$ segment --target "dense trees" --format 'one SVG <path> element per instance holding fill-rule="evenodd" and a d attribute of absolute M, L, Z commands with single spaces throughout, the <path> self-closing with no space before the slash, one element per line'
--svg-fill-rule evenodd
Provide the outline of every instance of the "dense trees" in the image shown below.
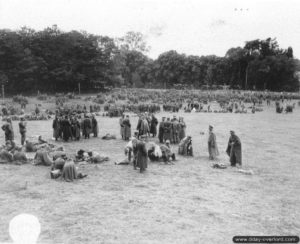
<path fill-rule="evenodd" d="M 60 31 L 55 25 L 40 32 L 24 27 L 18 32 L 7 30 L 0 30 L 0 72 L 6 74 L 8 81 L 7 90 L 15 93 L 35 91 L 48 92 L 72 91 L 77 89 L 79 82 L 83 90 L 88 90 L 96 80 L 111 80 L 111 70 L 113 66 L 112 57 L 116 48 L 113 39 L 108 37 L 96 36 L 81 32 L 74 31 L 65 33 Z"/>
<path fill-rule="evenodd" d="M 47 92 L 76 91 L 79 83 L 83 92 L 93 89 L 97 83 L 101 82 L 115 86 L 123 85 L 139 87 L 173 87 L 182 84 L 197 88 L 205 86 L 227 85 L 238 88 L 247 89 L 256 89 L 260 90 L 267 89 L 276 91 L 283 90 L 293 91 L 298 89 L 299 82 L 295 73 L 300 70 L 299 60 L 294 59 L 292 46 L 286 50 L 280 49 L 276 39 L 256 40 L 246 42 L 244 47 L 230 48 L 224 57 L 210 56 L 189 56 L 180 54 L 173 50 L 163 53 L 154 61 L 146 55 L 149 49 L 142 33 L 129 32 L 123 37 L 115 39 L 105 36 L 99 36 L 77 31 L 63 32 L 56 25 L 38 32 L 25 26 L 18 31 L 0 30 L 0 82 L 6 82 L 6 90 L 11 93 L 32 92 L 40 91 Z"/>

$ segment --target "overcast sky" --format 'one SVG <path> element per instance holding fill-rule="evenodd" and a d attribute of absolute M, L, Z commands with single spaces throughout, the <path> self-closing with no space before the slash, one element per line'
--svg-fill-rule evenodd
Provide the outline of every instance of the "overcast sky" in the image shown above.
<path fill-rule="evenodd" d="M 160 53 L 170 50 L 176 50 L 180 53 L 199 55 L 207 55 L 214 54 L 220 56 L 224 56 L 227 50 L 232 47 L 243 46 L 246 40 L 263 39 L 270 37 L 276 37 L 281 48 L 286 48 L 292 45 L 295 57 L 300 58 L 300 0 L 235 0 L 208 0 L 204 1 L 196 0 L 0 0 L 0 28 L 18 29 L 22 26 L 27 26 L 39 30 L 57 23 L 59 28 L 65 31 L 74 30 L 85 30 L 90 33 L 118 37 L 122 36 L 128 31 L 139 31 L 147 36 L 147 42 L 151 47 L 149 57 L 156 58 Z"/>

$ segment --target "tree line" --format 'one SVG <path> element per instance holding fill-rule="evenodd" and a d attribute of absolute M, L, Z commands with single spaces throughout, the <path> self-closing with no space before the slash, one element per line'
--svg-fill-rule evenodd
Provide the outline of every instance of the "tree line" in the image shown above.
<path fill-rule="evenodd" d="M 247 41 L 243 47 L 230 48 L 224 57 L 219 57 L 214 55 L 206 56 L 201 56 L 180 54 L 173 50 L 163 53 L 155 60 L 147 57 L 148 48 L 144 35 L 138 32 L 127 32 L 125 36 L 118 38 L 90 34 L 84 31 L 76 31 L 64 32 L 55 25 L 39 32 L 27 27 L 23 27 L 19 30 L 15 31 L 4 29 L 0 30 L 0 82 L 5 85 L 7 92 L 14 94 L 18 93 L 55 92 L 67 92 L 78 91 L 80 83 L 80 91 L 89 91 L 106 86 L 116 86 L 162 88 L 186 87 L 201 88 L 205 87 L 210 88 L 226 85 L 232 88 L 280 91 L 298 91 L 299 83 L 296 73 L 300 70 L 300 62 L 293 57 L 293 48 L 281 49 L 275 39 L 258 40 Z"/>

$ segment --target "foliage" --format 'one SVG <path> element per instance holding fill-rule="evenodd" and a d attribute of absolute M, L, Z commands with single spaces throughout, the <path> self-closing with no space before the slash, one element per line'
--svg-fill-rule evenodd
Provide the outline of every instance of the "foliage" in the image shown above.
<path fill-rule="evenodd" d="M 109 70 L 112 63 L 111 58 L 114 47 L 113 39 L 107 37 L 97 36 L 78 31 L 63 32 L 56 27 L 58 26 L 53 26 L 42 31 L 37 32 L 24 26 L 20 31 L 0 30 L 0 69 L 8 78 L 8 84 L 7 89 L 12 92 L 28 92 L 35 90 L 51 92 L 58 91 L 77 91 L 78 83 L 80 83 L 82 91 L 93 88 L 92 81 L 100 79 L 109 79 Z"/>
<path fill-rule="evenodd" d="M 224 57 L 218 57 L 214 55 L 204 56 L 199 56 L 180 54 L 173 50 L 162 53 L 157 59 L 153 60 L 146 55 L 149 49 L 146 42 L 146 36 L 138 32 L 127 32 L 123 37 L 114 39 L 109 37 L 90 34 L 83 31 L 77 31 L 63 32 L 55 25 L 41 31 L 37 31 L 23 26 L 18 32 L 5 29 L 0 30 L 0 82 L 5 82 L 6 91 L 13 94 L 41 92 L 70 92 L 67 96 L 71 99 L 75 97 L 71 94 L 78 91 L 79 85 L 82 92 L 108 87 L 125 85 L 129 87 L 168 88 L 183 87 L 212 89 L 219 86 L 227 85 L 231 88 L 278 91 L 282 90 L 291 91 L 298 91 L 299 79 L 296 74 L 300 69 L 300 61 L 294 58 L 292 46 L 281 50 L 276 39 L 268 38 L 264 40 L 258 39 L 246 42 L 244 47 L 238 47 L 230 48 Z"/>

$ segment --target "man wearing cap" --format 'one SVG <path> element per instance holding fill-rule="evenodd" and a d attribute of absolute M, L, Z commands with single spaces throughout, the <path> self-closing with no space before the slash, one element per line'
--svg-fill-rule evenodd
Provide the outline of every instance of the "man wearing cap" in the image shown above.
<path fill-rule="evenodd" d="M 19 123 L 19 131 L 21 135 L 21 145 L 23 146 L 25 142 L 26 136 L 26 125 L 25 118 L 23 117 L 21 117 L 21 121 Z"/>
<path fill-rule="evenodd" d="M 82 131 L 83 129 L 82 133 L 85 139 L 90 138 L 90 133 L 92 128 L 92 124 L 90 119 L 86 114 L 85 117 L 83 121 L 83 127 Z"/>
<path fill-rule="evenodd" d="M 177 144 L 178 142 L 179 144 L 179 135 L 180 127 L 181 127 L 176 117 L 177 116 L 174 116 L 172 124 L 173 132 L 173 143 Z"/>
<path fill-rule="evenodd" d="M 53 132 L 53 137 L 55 138 L 56 142 L 57 140 L 60 136 L 60 132 L 61 130 L 60 125 L 60 121 L 57 115 L 58 114 L 56 114 L 52 124 Z"/>
<path fill-rule="evenodd" d="M 179 141 L 180 141 L 184 138 L 186 137 L 185 128 L 186 130 L 186 125 L 183 119 L 183 117 L 179 117 L 179 135 L 178 133 Z"/>
<path fill-rule="evenodd" d="M 120 130 L 121 138 L 124 139 L 124 126 L 123 122 L 125 115 L 123 114 L 119 120 Z"/>
<path fill-rule="evenodd" d="M 227 149 L 226 152 L 230 158 L 231 167 L 232 166 L 236 166 L 236 164 L 242 165 L 242 147 L 241 142 L 239 138 L 235 133 L 234 131 L 230 131 L 230 136 Z"/>
<path fill-rule="evenodd" d="M 94 137 L 98 137 L 99 129 L 97 119 L 96 120 L 94 113 L 92 116 L 91 122 L 92 130 Z"/>
<path fill-rule="evenodd" d="M 71 128 L 71 124 L 69 120 L 68 116 L 64 116 L 66 117 L 62 120 L 62 126 L 63 140 L 67 142 L 71 137 L 72 135 Z"/>
<path fill-rule="evenodd" d="M 164 123 L 164 134 L 163 132 L 164 136 L 164 141 L 165 141 L 169 140 L 170 142 L 171 136 L 171 130 L 172 124 L 169 117 L 168 119 L 167 117 L 167 121 L 165 122 Z"/>
<path fill-rule="evenodd" d="M 148 135 L 150 131 L 148 122 L 145 116 L 143 116 L 141 121 L 141 125 L 139 131 L 139 136 L 144 135 L 147 137 L 147 135 Z"/>
<path fill-rule="evenodd" d="M 147 137 L 146 135 L 142 135 L 141 138 L 141 140 L 137 142 L 136 147 L 137 154 L 136 163 L 137 164 L 136 166 L 140 168 L 140 173 L 142 173 L 146 170 L 147 166 L 147 162 L 148 158 L 147 151 L 146 147 L 145 140 Z"/>
<path fill-rule="evenodd" d="M 127 141 L 128 141 L 131 136 L 131 125 L 129 117 L 129 115 L 127 115 L 123 121 L 124 131 L 123 135 L 124 137 L 123 139 Z"/>
<path fill-rule="evenodd" d="M 163 143 L 164 135 L 164 129 L 165 117 L 162 117 L 162 120 L 159 125 L 159 134 L 158 136 L 160 143 Z"/>
<path fill-rule="evenodd" d="M 215 160 L 216 158 L 219 154 L 219 153 L 216 140 L 216 136 L 213 131 L 213 126 L 209 125 L 209 130 L 208 145 L 209 159 L 211 160 Z"/>
<path fill-rule="evenodd" d="M 7 123 L 5 123 L 2 127 L 3 132 L 4 130 L 5 136 L 5 141 L 11 140 L 10 141 L 14 140 L 14 133 L 12 125 L 12 122 L 10 118 L 7 118 Z"/>
<path fill-rule="evenodd" d="M 158 121 L 154 114 L 153 113 L 151 117 L 150 128 L 150 132 L 153 136 L 154 137 L 156 136 L 157 132 L 157 127 Z"/>

